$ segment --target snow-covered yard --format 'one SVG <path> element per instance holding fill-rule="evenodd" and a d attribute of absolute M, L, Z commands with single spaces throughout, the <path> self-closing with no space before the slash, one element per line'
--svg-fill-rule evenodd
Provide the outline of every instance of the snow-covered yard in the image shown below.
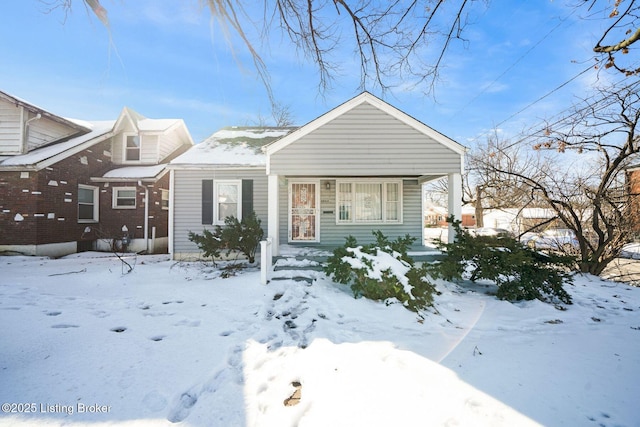
<path fill-rule="evenodd" d="M 260 286 L 258 271 L 248 271 L 227 279 L 218 278 L 219 271 L 203 263 L 175 263 L 162 256 L 140 256 L 126 260 L 136 265 L 132 272 L 124 275 L 121 262 L 112 256 L 86 253 L 57 260 L 29 257 L 0 257 L 0 400 L 3 404 L 0 425 L 27 426 L 183 425 L 188 426 L 399 426 L 410 425 L 507 426 L 540 425 L 559 426 L 638 426 L 640 415 L 640 289 L 590 276 L 578 276 L 569 290 L 575 302 L 565 310 L 538 301 L 510 304 L 486 294 L 492 287 L 438 284 L 442 295 L 436 297 L 436 311 L 421 319 L 402 307 L 353 298 L 349 289 L 320 278 L 311 285 L 285 280 Z"/>

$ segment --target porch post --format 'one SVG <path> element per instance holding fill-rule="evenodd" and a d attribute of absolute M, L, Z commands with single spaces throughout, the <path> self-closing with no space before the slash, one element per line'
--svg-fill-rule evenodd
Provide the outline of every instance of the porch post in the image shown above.
<path fill-rule="evenodd" d="M 268 175 L 268 237 L 271 238 L 272 246 L 272 255 L 279 255 L 279 175 Z"/>
<path fill-rule="evenodd" d="M 448 176 L 448 214 L 453 216 L 457 221 L 462 219 L 461 213 L 462 197 L 462 179 L 460 173 L 450 173 Z M 449 225 L 448 234 L 448 243 L 453 243 L 455 238 L 454 231 L 452 225 Z"/>

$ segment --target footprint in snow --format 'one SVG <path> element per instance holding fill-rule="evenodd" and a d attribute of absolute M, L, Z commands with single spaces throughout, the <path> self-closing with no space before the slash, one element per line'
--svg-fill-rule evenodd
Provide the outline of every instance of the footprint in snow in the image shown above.
<path fill-rule="evenodd" d="M 79 327 L 79 325 L 69 324 L 55 324 L 57 325 L 52 325 L 51 328 L 58 329 L 77 328 Z"/>
<path fill-rule="evenodd" d="M 143 398 L 142 402 L 144 406 L 152 412 L 156 412 L 161 411 L 166 408 L 167 404 L 167 400 L 163 395 L 156 391 L 151 391 Z"/>
<path fill-rule="evenodd" d="M 187 418 L 189 414 L 192 407 L 197 403 L 198 397 L 195 393 L 185 392 L 180 396 L 179 400 L 172 410 L 167 418 L 171 423 L 177 423 L 182 421 Z"/>
<path fill-rule="evenodd" d="M 48 316 L 57 316 L 63 313 L 60 311 L 47 311 L 44 313 Z"/>

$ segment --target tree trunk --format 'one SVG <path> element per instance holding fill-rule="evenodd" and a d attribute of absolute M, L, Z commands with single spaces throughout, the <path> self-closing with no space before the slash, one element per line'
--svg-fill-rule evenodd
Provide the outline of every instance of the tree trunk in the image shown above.
<path fill-rule="evenodd" d="M 482 203 L 482 196 L 483 191 L 481 187 L 477 185 L 476 189 L 475 206 L 475 219 L 476 227 L 479 228 L 484 227 L 484 213 Z"/>

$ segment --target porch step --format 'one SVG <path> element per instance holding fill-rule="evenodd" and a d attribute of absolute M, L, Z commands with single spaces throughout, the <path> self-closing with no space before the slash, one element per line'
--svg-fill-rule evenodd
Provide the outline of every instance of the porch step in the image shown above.
<path fill-rule="evenodd" d="M 320 259 L 309 259 L 314 257 L 303 256 L 295 257 L 284 257 L 280 256 L 274 258 L 273 274 L 271 276 L 271 280 L 292 280 L 298 282 L 304 282 L 311 284 L 322 274 L 323 266 L 322 262 L 326 260 L 326 257 L 315 257 Z"/>

